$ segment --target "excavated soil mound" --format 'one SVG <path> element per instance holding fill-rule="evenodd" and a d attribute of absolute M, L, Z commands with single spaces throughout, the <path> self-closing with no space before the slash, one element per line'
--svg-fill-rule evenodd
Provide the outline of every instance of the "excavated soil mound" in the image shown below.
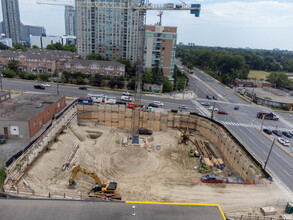
<path fill-rule="evenodd" d="M 116 165 L 117 169 L 121 171 L 121 172 L 130 173 L 148 173 L 154 170 L 159 167 L 159 162 L 157 158 L 151 154 L 146 150 L 140 147 L 130 147 L 124 148 L 116 153 L 113 157 L 115 166 Z"/>

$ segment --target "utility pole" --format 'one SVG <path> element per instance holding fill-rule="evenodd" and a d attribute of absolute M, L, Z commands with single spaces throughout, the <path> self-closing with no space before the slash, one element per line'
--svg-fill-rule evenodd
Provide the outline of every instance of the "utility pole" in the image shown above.
<path fill-rule="evenodd" d="M 186 77 L 185 80 L 183 92 L 183 101 L 184 99 L 185 92 L 186 82 Z"/>
<path fill-rule="evenodd" d="M 213 104 L 213 107 L 211 115 L 211 119 L 213 119 L 214 111 L 215 105 L 215 101 Z"/>
<path fill-rule="evenodd" d="M 271 147 L 267 158 L 265 162 L 264 169 L 265 171 L 269 158 L 271 153 L 276 139 L 275 137 Z"/>
<path fill-rule="evenodd" d="M 1 91 L 3 91 L 3 85 L 2 81 L 3 75 L 0 71 L 0 77 L 1 87 Z"/>

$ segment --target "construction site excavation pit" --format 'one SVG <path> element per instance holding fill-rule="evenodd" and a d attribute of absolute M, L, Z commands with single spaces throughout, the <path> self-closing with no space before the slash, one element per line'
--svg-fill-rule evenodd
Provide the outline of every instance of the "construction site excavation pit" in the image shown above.
<path fill-rule="evenodd" d="M 72 123 L 57 137 L 55 141 L 48 149 L 21 178 L 16 187 L 18 192 L 26 197 L 84 199 L 91 199 L 88 194 L 95 185 L 95 179 L 81 173 L 77 174 L 75 181 L 78 185 L 78 189 L 69 189 L 68 184 L 74 167 L 79 165 L 93 172 L 104 182 L 114 181 L 118 183 L 118 193 L 123 200 L 136 201 L 173 202 L 219 204 L 225 210 L 246 208 L 265 204 L 269 200 L 276 200 L 281 197 L 285 197 L 275 184 L 266 184 L 262 183 L 249 185 L 217 184 L 207 184 L 200 181 L 202 174 L 198 171 L 199 158 L 190 157 L 189 151 L 192 144 L 178 144 L 182 133 L 177 129 L 171 129 L 155 132 L 150 136 L 140 135 L 144 143 L 140 145 L 132 145 L 129 139 L 127 145 L 123 142 L 132 135 L 129 129 L 114 128 L 89 122 L 84 122 L 80 125 Z M 192 132 L 190 138 L 207 141 L 226 163 L 225 159 L 217 149 L 217 144 L 201 136 L 196 132 Z M 224 170 L 218 170 L 217 176 L 239 175 L 227 162 Z M 34 190 L 32 194 L 27 186 Z"/>

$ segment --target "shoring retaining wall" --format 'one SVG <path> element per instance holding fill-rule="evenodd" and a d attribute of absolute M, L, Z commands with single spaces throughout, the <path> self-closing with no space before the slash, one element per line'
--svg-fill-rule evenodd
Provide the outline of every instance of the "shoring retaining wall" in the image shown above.
<path fill-rule="evenodd" d="M 168 129 L 187 128 L 194 130 L 207 139 L 216 144 L 218 148 L 225 158 L 225 162 L 229 164 L 237 172 L 238 172 L 245 181 L 258 182 L 262 178 L 262 174 L 267 177 L 270 177 L 268 173 L 262 173 L 261 164 L 251 155 L 244 148 L 226 128 L 222 125 L 202 116 L 196 115 L 191 115 L 188 113 L 173 113 L 165 111 L 160 112 L 141 112 L 140 117 L 140 126 L 154 131 L 158 131 Z M 124 107 L 126 106 L 88 105 L 78 105 L 78 121 L 90 121 L 95 123 L 112 127 L 132 129 L 132 110 Z"/>
<path fill-rule="evenodd" d="M 7 177 L 5 183 L 9 181 L 17 182 L 22 176 L 30 167 L 34 162 L 51 143 L 63 130 L 68 123 L 72 120 L 77 113 L 77 107 L 76 103 L 71 104 L 62 114 L 57 117 L 43 134 L 31 144 L 24 153 L 9 165 L 6 169 L 7 173 Z"/>

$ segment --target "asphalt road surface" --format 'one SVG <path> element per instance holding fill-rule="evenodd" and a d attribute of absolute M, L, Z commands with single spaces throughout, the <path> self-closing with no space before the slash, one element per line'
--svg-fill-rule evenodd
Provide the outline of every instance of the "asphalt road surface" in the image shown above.
<path fill-rule="evenodd" d="M 212 106 L 215 101 L 215 107 L 228 113 L 228 115 L 215 114 L 214 119 L 222 123 L 246 145 L 253 154 L 255 154 L 259 161 L 264 164 L 269 152 L 272 142 L 254 128 L 257 126 L 265 128 L 287 130 L 293 130 L 293 126 L 291 122 L 286 120 L 281 117 L 279 121 L 265 120 L 257 119 L 256 116 L 257 112 L 262 111 L 269 111 L 268 109 L 254 104 L 250 104 L 241 99 L 237 96 L 233 94 L 234 90 L 226 87 L 222 85 L 214 79 L 201 71 L 197 69 L 194 69 L 194 75 L 201 80 L 198 80 L 192 75 L 186 73 L 189 79 L 189 87 L 198 95 L 197 101 L 209 101 Z M 268 161 L 267 168 L 272 172 L 274 177 L 284 183 L 291 192 L 293 191 L 293 183 L 292 179 L 293 173 L 293 158 L 291 157 L 277 146 L 274 146 L 270 157 Z M 228 102 L 222 99 L 216 100 L 206 100 L 207 95 L 222 97 L 228 100 Z M 234 110 L 235 105 L 239 105 L 239 110 Z M 292 147 L 293 145 L 292 139 L 285 138 L 290 140 Z M 177 60 L 177 64 L 181 64 Z M 235 113 L 237 117 L 233 117 Z M 228 95 L 226 92 L 228 89 Z"/>

